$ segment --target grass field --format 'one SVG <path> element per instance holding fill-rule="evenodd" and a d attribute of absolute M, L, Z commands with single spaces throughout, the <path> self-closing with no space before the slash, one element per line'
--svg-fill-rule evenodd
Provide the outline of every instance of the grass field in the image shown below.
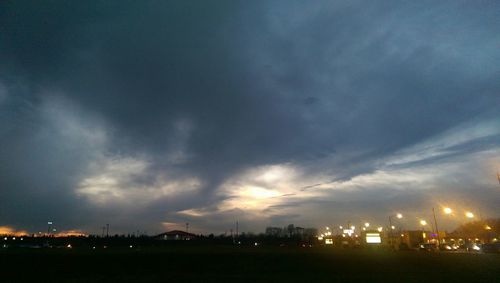
<path fill-rule="evenodd" d="M 500 254 L 469 254 L 348 250 L 321 248 L 245 247 L 221 246 L 173 246 L 169 247 L 136 249 L 35 249 L 6 249 L 0 251 L 1 282 L 188 282 L 372 282 L 500 282 Z"/>

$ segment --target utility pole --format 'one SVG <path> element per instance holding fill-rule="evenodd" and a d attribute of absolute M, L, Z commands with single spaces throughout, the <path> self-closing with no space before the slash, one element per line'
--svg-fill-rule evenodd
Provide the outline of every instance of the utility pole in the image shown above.
<path fill-rule="evenodd" d="M 189 223 L 184 224 L 186 225 L 186 232 L 189 233 Z"/>
<path fill-rule="evenodd" d="M 106 237 L 109 237 L 109 224 L 106 224 Z"/>
<path fill-rule="evenodd" d="M 237 220 L 236 222 L 236 237 L 238 237 L 239 229 L 239 224 Z"/>

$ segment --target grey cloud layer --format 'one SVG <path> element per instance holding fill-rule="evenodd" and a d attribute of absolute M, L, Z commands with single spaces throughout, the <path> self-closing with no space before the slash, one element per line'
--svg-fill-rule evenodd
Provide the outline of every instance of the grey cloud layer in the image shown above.
<path fill-rule="evenodd" d="M 93 227 L 114 218 L 123 231 L 130 230 L 129 219 L 144 218 L 144 227 L 155 230 L 160 222 L 182 220 L 174 212 L 185 209 L 210 207 L 226 199 L 216 192 L 226 180 L 251 167 L 272 164 L 292 163 L 313 174 L 331 175 L 333 180 L 345 180 L 376 170 L 381 160 L 397 151 L 418 144 L 464 122 L 497 119 L 500 102 L 499 56 L 499 5 L 494 1 L 392 2 L 370 4 L 353 1 L 318 1 L 311 3 L 296 1 L 138 2 L 116 1 L 78 3 L 48 2 L 43 5 L 17 1 L 5 1 L 0 6 L 0 144 L 0 183 L 2 194 L 0 220 L 10 225 L 23 225 L 33 228 L 56 214 L 67 226 Z M 174 198 L 162 197 L 142 207 L 96 207 L 74 193 L 79 183 L 90 174 L 89 164 L 100 159 L 122 159 L 129 157 L 147 160 L 147 169 L 120 185 L 127 189 L 155 186 L 158 176 L 195 177 L 202 183 L 199 191 Z M 449 149 L 459 157 L 487 144 L 489 149 L 498 149 L 498 134 Z M 220 218 L 231 223 L 240 213 Z M 215 225 L 200 220 L 199 225 L 209 229 Z M 355 198 L 369 198 L 368 194 L 361 194 Z"/>

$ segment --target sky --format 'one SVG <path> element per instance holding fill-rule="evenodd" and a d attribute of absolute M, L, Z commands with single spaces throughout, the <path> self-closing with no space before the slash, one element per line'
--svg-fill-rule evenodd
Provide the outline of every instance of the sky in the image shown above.
<path fill-rule="evenodd" d="M 320 227 L 365 223 L 387 227 L 389 217 L 401 212 L 405 217 L 393 222 L 402 229 L 417 229 L 420 218 L 432 221 L 432 207 L 442 228 L 450 230 L 467 221 L 463 212 L 472 211 L 477 218 L 500 217 L 500 184 L 497 178 L 500 162 L 500 2 L 494 0 L 466 1 L 321 1 L 9 1 L 0 1 L 0 226 L 11 230 L 45 231 L 49 220 L 60 230 L 76 230 L 99 234 L 104 225 L 110 224 L 110 233 L 154 233 L 183 228 L 188 222 L 190 232 L 220 234 L 234 229 L 237 221 L 240 231 L 261 232 L 268 226 Z M 451 216 L 440 212 L 446 205 L 454 210 Z"/>

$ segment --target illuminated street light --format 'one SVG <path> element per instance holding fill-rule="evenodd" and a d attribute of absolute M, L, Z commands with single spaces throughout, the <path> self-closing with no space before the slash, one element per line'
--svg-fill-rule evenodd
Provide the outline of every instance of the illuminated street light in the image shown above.
<path fill-rule="evenodd" d="M 395 226 L 391 226 L 391 229 L 394 230 L 395 228 Z"/>
<path fill-rule="evenodd" d="M 453 212 L 451 208 L 447 207 L 446 206 L 443 210 L 445 214 L 451 214 Z"/>
<path fill-rule="evenodd" d="M 420 220 L 420 225 L 424 226 L 428 224 L 427 223 L 425 220 Z"/>
<path fill-rule="evenodd" d="M 465 215 L 467 218 L 474 218 L 474 214 L 471 212 L 466 212 Z"/>
<path fill-rule="evenodd" d="M 351 228 L 350 226 L 351 230 L 355 230 L 355 226 L 351 226 Z"/>
<path fill-rule="evenodd" d="M 365 225 L 364 226 L 368 228 L 370 225 L 371 224 L 367 222 L 363 224 Z"/>
<path fill-rule="evenodd" d="M 326 230 L 329 230 L 330 229 L 327 225 L 326 228 Z"/>
<path fill-rule="evenodd" d="M 339 226 L 339 229 L 343 229 L 343 226 Z"/>
<path fill-rule="evenodd" d="M 379 227 L 377 228 L 378 232 L 382 232 L 383 228 L 384 227 Z"/>
<path fill-rule="evenodd" d="M 488 225 L 486 225 L 485 228 L 487 230 L 491 230 L 491 227 Z"/>
<path fill-rule="evenodd" d="M 395 228 L 392 224 L 392 217 L 395 215 L 391 215 L 388 217 L 389 221 L 389 238 L 389 242 L 392 247 L 392 239 L 393 237 L 392 232 Z M 400 213 L 396 213 L 395 217 L 399 219 L 403 218 L 403 215 Z"/>

